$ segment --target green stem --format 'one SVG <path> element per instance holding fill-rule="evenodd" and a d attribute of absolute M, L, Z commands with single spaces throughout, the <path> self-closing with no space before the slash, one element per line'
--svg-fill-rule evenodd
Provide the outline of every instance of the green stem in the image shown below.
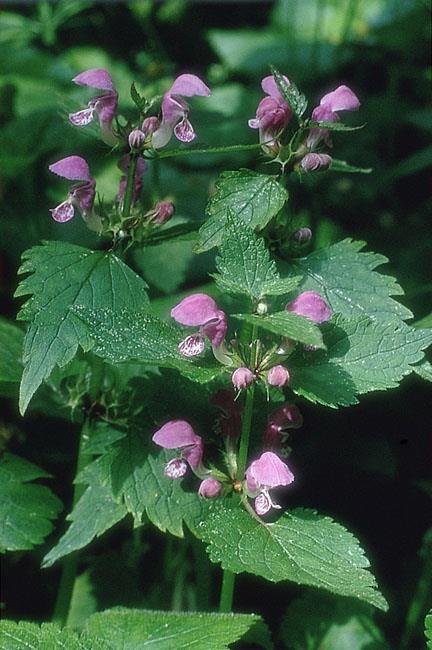
<path fill-rule="evenodd" d="M 221 146 L 210 146 L 197 148 L 181 149 L 177 149 L 158 152 L 154 157 L 159 159 L 164 158 L 168 158 L 182 156 L 189 156 L 199 154 L 225 153 L 241 151 L 256 150 L 260 148 L 261 144 L 256 144 L 233 145 Z"/>
<path fill-rule="evenodd" d="M 66 625 L 69 612 L 79 558 L 79 552 L 74 552 L 67 556 L 63 563 L 63 567 L 58 589 L 56 601 L 52 620 L 62 627 Z M 84 446 L 87 436 L 88 422 L 86 421 L 83 426 L 81 432 L 75 477 L 79 474 L 88 461 L 84 452 Z M 75 483 L 73 494 L 72 509 L 73 510 L 80 498 L 84 490 L 84 486 Z"/>
<path fill-rule="evenodd" d="M 126 219 L 129 217 L 132 205 L 135 175 L 137 164 L 138 158 L 137 154 L 131 153 L 130 158 L 130 162 L 128 167 L 127 178 L 127 183 L 125 192 L 124 199 L 122 214 L 122 218 Z"/>
<path fill-rule="evenodd" d="M 242 480 L 246 468 L 251 428 L 253 413 L 253 409 L 255 389 L 255 385 L 253 383 L 247 390 L 244 411 L 242 421 L 242 427 L 239 451 L 237 465 L 237 479 Z M 222 585 L 220 597 L 219 608 L 219 612 L 230 612 L 232 608 L 234 592 L 235 575 L 232 572 L 224 570 L 223 574 Z M 251 347 L 250 362 L 250 368 L 255 369 L 257 362 L 257 337 L 258 327 L 254 325 L 251 331 L 251 339 L 250 343 Z"/>
<path fill-rule="evenodd" d="M 222 583 L 219 606 L 219 612 L 223 613 L 227 612 L 231 612 L 233 600 L 234 590 L 235 574 L 229 571 L 224 570 L 223 573 Z"/>

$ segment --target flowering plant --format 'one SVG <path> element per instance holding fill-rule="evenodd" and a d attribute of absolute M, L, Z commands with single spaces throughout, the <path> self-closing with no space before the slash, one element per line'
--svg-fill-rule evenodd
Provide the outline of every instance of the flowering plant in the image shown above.
<path fill-rule="evenodd" d="M 60 530 L 43 559 L 43 567 L 65 562 L 55 618 L 63 626 L 68 620 L 78 554 L 120 522 L 133 520 L 134 532 L 152 527 L 181 539 L 186 533 L 185 548 L 205 547 L 210 562 L 221 566 L 219 613 L 232 612 L 236 576 L 245 572 L 270 582 L 288 581 L 357 600 L 384 611 L 388 607 L 358 540 L 342 525 L 316 512 L 303 494 L 309 475 L 301 439 L 319 434 L 307 428 L 307 404 L 331 408 L 355 406 L 366 392 L 395 388 L 405 376 L 424 367 L 423 351 L 432 343 L 432 331 L 405 323 L 413 314 L 392 296 L 402 291 L 393 279 L 374 271 L 384 258 L 362 250 L 364 244 L 347 239 L 309 253 L 315 234 L 307 223 L 295 223 L 287 209 L 289 183 L 336 171 L 366 172 L 329 155 L 333 132 L 360 129 L 343 124 L 341 112 L 361 109 L 357 93 L 344 84 L 325 94 L 307 117 L 307 100 L 292 80 L 274 68 L 260 82 L 264 95 L 247 125 L 258 132 L 256 143 L 224 146 L 189 145 L 200 138 L 199 113 L 191 124 L 195 101 L 209 102 L 212 91 L 200 77 L 185 72 L 166 84 L 164 94 L 145 98 L 132 85 L 133 112 L 124 117 L 113 73 L 98 67 L 80 72 L 72 82 L 97 91 L 86 107 L 68 115 L 72 127 L 83 131 L 97 117 L 101 138 L 119 173 L 111 202 L 99 194 L 97 172 L 74 150 L 48 165 L 53 184 L 69 181 L 66 198 L 46 214 L 66 230 L 77 211 L 80 225 L 97 237 L 95 250 L 63 241 L 48 241 L 25 252 L 16 297 L 26 297 L 17 318 L 27 324 L 23 345 L 19 403 L 22 415 L 47 389 L 58 407 L 81 426 L 73 502 L 66 530 Z M 151 186 L 167 158 L 222 154 L 232 151 L 257 153 L 264 171 L 244 169 L 221 172 L 209 194 L 205 213 L 198 224 L 175 216 L 175 197 Z M 215 264 L 205 286 L 168 297 L 163 304 L 136 270 L 134 255 L 161 242 L 173 242 L 193 236 L 195 254 L 217 249 Z M 8 550 L 19 550 L 43 541 L 61 507 L 57 498 L 45 488 L 37 514 L 45 524 L 22 541 L 19 521 L 12 520 L 10 537 L 0 543 Z M 26 482 L 46 474 L 7 452 L 2 461 L 5 474 L 17 467 Z M 237 616 L 238 634 L 227 624 L 221 647 L 252 631 L 259 618 Z M 179 648 L 178 619 L 165 623 Z M 257 634 L 256 644 L 270 648 L 267 633 Z M 174 258 L 165 260 L 167 277 Z M 161 613 L 139 613 L 149 619 Z"/>

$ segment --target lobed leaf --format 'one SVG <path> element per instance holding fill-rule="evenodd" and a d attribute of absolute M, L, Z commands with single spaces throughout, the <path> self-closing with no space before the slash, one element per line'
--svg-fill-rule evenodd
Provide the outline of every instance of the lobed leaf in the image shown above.
<path fill-rule="evenodd" d="M 256 236 L 252 229 L 246 227 L 229 212 L 227 216 L 223 240 L 219 248 L 219 255 L 216 261 L 217 268 L 219 273 L 214 276 L 217 284 L 221 289 L 230 293 L 242 293 L 247 295 L 253 302 L 267 295 L 278 295 L 290 292 L 301 282 L 301 276 L 294 276 L 281 279 L 274 260 L 272 259 L 263 239 Z"/>
<path fill-rule="evenodd" d="M 269 222 L 283 207 L 288 197 L 288 193 L 278 182 L 275 177 L 259 173 L 246 169 L 242 169 L 238 171 L 230 171 L 222 172 L 216 182 L 216 192 L 210 199 L 207 205 L 206 212 L 209 218 L 200 228 L 196 252 L 203 252 L 221 244 L 228 213 L 230 212 L 245 225 L 253 229 L 263 229 Z"/>
<path fill-rule="evenodd" d="M 307 107 L 308 102 L 305 96 L 298 89 L 296 85 L 292 81 L 288 84 L 285 80 L 283 75 L 273 66 L 270 66 L 271 71 L 280 92 L 289 105 L 297 119 L 301 119 Z"/>
<path fill-rule="evenodd" d="M 290 366 L 291 376 L 290 387 L 298 394 L 312 401 L 333 407 L 350 405 L 358 403 L 357 395 L 373 391 L 397 387 L 403 377 L 413 371 L 413 365 L 422 359 L 424 349 L 432 343 L 432 332 L 427 330 L 417 330 L 402 322 L 387 322 L 372 320 L 366 317 L 346 319 L 338 315 L 330 322 L 322 325 L 323 336 L 327 349 L 326 353 L 320 351 L 298 353 L 292 357 Z"/>
<path fill-rule="evenodd" d="M 53 623 L 44 623 L 40 626 L 36 623 L 25 622 L 23 621 L 17 622 L 3 619 L 0 623 L 0 650 L 53 650 L 57 649 L 74 650 L 112 650 L 113 646 L 107 644 L 106 640 L 101 640 L 94 636 L 86 633 L 79 635 L 75 632 L 66 628 L 61 629 L 59 626 Z"/>
<path fill-rule="evenodd" d="M 31 398 L 39 386 L 50 374 L 56 365 L 63 367 L 74 357 L 80 345 L 85 351 L 91 348 L 92 342 L 85 324 L 71 309 L 77 304 L 98 310 L 103 308 L 120 309 L 138 309 L 148 303 L 145 282 L 112 253 L 97 252 L 64 242 L 46 242 L 23 253 L 24 262 L 19 272 L 31 274 L 19 283 L 15 296 L 32 295 L 19 312 L 19 319 L 31 322 L 25 337 L 23 359 L 25 365 L 20 390 L 20 411 L 24 413 Z"/>
<path fill-rule="evenodd" d="M 432 650 L 432 609 L 431 609 L 425 618 L 425 634 L 427 642 L 427 648 L 428 650 Z"/>
<path fill-rule="evenodd" d="M 332 171 L 348 173 L 360 173 L 369 174 L 374 170 L 371 168 L 362 168 L 355 166 L 351 165 L 345 161 L 333 158 L 331 165 L 329 169 Z"/>
<path fill-rule="evenodd" d="M 378 590 L 374 576 L 367 570 L 369 563 L 356 538 L 339 524 L 311 510 L 298 509 L 284 513 L 277 523 L 265 524 L 250 516 L 245 510 L 221 508 L 213 510 L 201 525 L 199 534 L 208 545 L 208 551 L 211 561 L 221 563 L 223 569 L 237 573 L 246 572 L 255 574 L 273 582 L 289 580 L 299 584 L 315 586 L 340 595 L 353 597 L 369 603 L 380 609 L 387 610 L 387 603 Z"/>
<path fill-rule="evenodd" d="M 50 477 L 45 471 L 25 460 L 9 453 L 5 453 L 0 459 L 0 551 L 28 550 L 41 543 L 53 528 L 51 520 L 55 519 L 62 508 L 62 503 L 47 487 L 32 483 L 34 479 Z"/>
<path fill-rule="evenodd" d="M 0 318 L 0 382 L 8 382 L 17 383 L 21 380 L 22 368 L 21 359 L 24 334 L 22 330 L 13 323 L 8 322 L 5 318 Z"/>
<path fill-rule="evenodd" d="M 319 292 L 336 312 L 347 318 L 358 316 L 367 316 L 375 320 L 405 320 L 414 316 L 409 309 L 392 298 L 395 295 L 403 295 L 403 290 L 394 278 L 375 272 L 376 268 L 389 260 L 382 255 L 370 252 L 359 252 L 365 247 L 365 242 L 346 239 L 327 248 L 316 251 L 306 257 L 295 260 L 290 267 L 291 272 L 304 275 L 301 290 L 313 290 Z"/>

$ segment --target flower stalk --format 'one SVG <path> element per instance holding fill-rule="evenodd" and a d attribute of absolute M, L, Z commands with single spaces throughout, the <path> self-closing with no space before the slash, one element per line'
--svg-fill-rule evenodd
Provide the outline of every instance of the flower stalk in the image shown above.
<path fill-rule="evenodd" d="M 127 172 L 127 180 L 122 213 L 122 219 L 124 220 L 129 217 L 132 205 L 134 188 L 134 182 L 138 159 L 138 155 L 135 153 L 131 153 L 130 157 L 130 161 Z"/>

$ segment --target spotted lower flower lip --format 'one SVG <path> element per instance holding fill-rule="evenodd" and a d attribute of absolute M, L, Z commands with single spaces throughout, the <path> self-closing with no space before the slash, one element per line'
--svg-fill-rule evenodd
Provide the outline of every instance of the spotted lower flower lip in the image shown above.
<path fill-rule="evenodd" d="M 91 215 L 95 196 L 95 188 L 96 182 L 92 177 L 87 162 L 81 156 L 70 156 L 56 162 L 49 166 L 49 170 L 53 173 L 65 179 L 79 182 L 72 186 L 68 194 L 67 199 L 50 211 L 54 220 L 61 223 L 67 222 L 74 217 L 76 207 L 79 210 L 85 221 Z"/>
<path fill-rule="evenodd" d="M 112 123 L 117 111 L 118 99 L 118 94 L 114 86 L 110 74 L 104 69 L 97 69 L 95 68 L 82 72 L 72 79 L 75 84 L 92 88 L 104 91 L 104 92 L 90 99 L 86 108 L 74 113 L 69 114 L 69 121 L 76 126 L 85 126 L 93 121 L 95 114 L 98 115 L 101 129 L 102 139 L 111 146 L 117 143 L 117 139 L 112 129 Z"/>
<path fill-rule="evenodd" d="M 181 457 L 189 464 L 192 469 L 198 468 L 201 464 L 203 453 L 203 442 L 200 436 L 195 433 L 191 425 L 187 422 L 183 420 L 171 420 L 156 431 L 152 438 L 153 442 L 165 449 L 177 449 L 181 450 Z"/>
<path fill-rule="evenodd" d="M 248 496 L 255 499 L 254 505 L 256 513 L 261 516 L 265 514 L 272 508 L 281 508 L 277 504 L 272 501 L 269 491 L 273 488 L 290 485 L 294 480 L 294 475 L 285 463 L 273 452 L 267 451 L 262 454 L 259 458 L 251 463 L 246 471 L 246 487 Z"/>
<path fill-rule="evenodd" d="M 205 96 L 209 96 L 211 93 L 210 89 L 197 76 L 190 74 L 181 74 L 173 83 L 171 87 L 164 95 L 161 108 L 162 114 L 162 119 L 157 130 L 154 131 L 152 138 L 152 144 L 155 149 L 159 149 L 165 146 L 170 140 L 173 134 L 176 138 L 182 142 L 190 142 L 195 139 L 196 135 L 188 116 L 190 108 L 188 104 L 182 97 Z"/>
<path fill-rule="evenodd" d="M 211 297 L 206 294 L 197 293 L 187 297 L 175 306 L 171 311 L 171 317 L 177 322 L 183 325 L 190 326 L 199 327 L 198 332 L 187 337 L 179 344 L 179 351 L 186 356 L 194 356 L 201 353 L 204 349 L 204 335 L 208 338 L 213 346 L 217 348 L 222 345 L 227 331 L 227 320 L 225 312 L 219 309 L 218 305 Z"/>

